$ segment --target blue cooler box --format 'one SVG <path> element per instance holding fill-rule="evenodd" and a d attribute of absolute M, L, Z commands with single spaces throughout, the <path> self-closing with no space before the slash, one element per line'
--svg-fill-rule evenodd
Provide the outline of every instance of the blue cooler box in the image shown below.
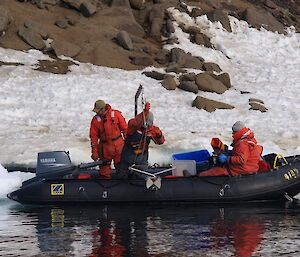
<path fill-rule="evenodd" d="M 202 149 L 204 150 L 201 150 L 189 152 L 180 153 L 174 154 L 172 156 L 174 160 L 195 160 L 197 165 L 198 164 L 208 161 L 208 156 L 209 158 L 210 154 L 207 149 Z"/>

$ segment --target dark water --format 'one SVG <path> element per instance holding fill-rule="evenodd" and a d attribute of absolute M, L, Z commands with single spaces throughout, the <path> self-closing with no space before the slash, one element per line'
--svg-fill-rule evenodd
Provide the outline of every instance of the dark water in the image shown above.
<path fill-rule="evenodd" d="M 165 205 L 137 205 L 89 206 L 78 205 L 66 206 L 24 206 L 8 200 L 0 200 L 0 256 L 300 256 L 300 204 L 286 204 L 282 203 L 270 204 L 210 205 L 189 204 Z"/>

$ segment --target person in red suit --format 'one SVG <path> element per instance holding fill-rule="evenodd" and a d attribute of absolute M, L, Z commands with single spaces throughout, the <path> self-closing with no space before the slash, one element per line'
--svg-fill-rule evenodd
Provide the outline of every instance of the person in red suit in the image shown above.
<path fill-rule="evenodd" d="M 91 158 L 95 161 L 99 160 L 104 161 L 104 164 L 100 166 L 100 176 L 103 178 L 111 178 L 111 163 L 113 159 L 115 169 L 119 166 L 122 149 L 124 145 L 124 138 L 127 132 L 127 124 L 125 119 L 120 111 L 112 109 L 110 105 L 105 103 L 103 100 L 97 100 L 94 105 L 94 109 L 93 110 L 96 114 L 92 119 L 90 127 L 90 131 L 91 147 L 92 153 Z"/>
<path fill-rule="evenodd" d="M 134 164 L 139 165 L 148 166 L 148 150 L 150 142 L 152 141 L 156 144 L 160 145 L 164 143 L 165 139 L 163 134 L 159 127 L 153 125 L 154 118 L 152 112 L 150 112 L 150 104 L 151 103 L 147 102 L 143 111 L 134 118 L 128 121 L 128 130 L 126 138 L 124 147 L 122 151 L 121 158 L 120 166 L 118 172 L 118 176 L 126 178 L 130 172 L 128 168 Z"/>
<path fill-rule="evenodd" d="M 206 171 L 199 173 L 198 176 L 212 176 L 227 175 L 229 174 L 235 176 L 241 174 L 249 174 L 257 172 L 259 169 L 259 164 L 260 158 L 262 151 L 262 146 L 258 145 L 253 133 L 250 129 L 245 127 L 244 123 L 237 121 L 232 128 L 233 143 L 232 144 L 233 148 L 231 156 L 221 153 L 218 157 L 219 162 L 224 165 L 222 166 L 215 167 Z"/>

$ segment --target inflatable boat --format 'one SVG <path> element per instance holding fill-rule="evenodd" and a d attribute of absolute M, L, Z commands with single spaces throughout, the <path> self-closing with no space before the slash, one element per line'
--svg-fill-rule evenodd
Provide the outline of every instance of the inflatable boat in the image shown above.
<path fill-rule="evenodd" d="M 168 202 L 184 202 L 223 203 L 261 201 L 277 201 L 288 200 L 292 201 L 294 196 L 300 192 L 300 155 L 284 157 L 276 156 L 271 169 L 248 175 L 208 177 L 198 177 L 197 173 L 207 169 L 210 155 L 206 149 L 199 152 L 192 152 L 187 156 L 183 154 L 173 156 L 174 162 L 170 167 L 161 167 L 155 165 L 147 169 L 143 169 L 139 167 L 131 167 L 131 171 L 140 176 L 124 179 L 119 178 L 105 179 L 97 177 L 97 169 L 102 162 L 94 162 L 77 165 L 73 165 L 67 152 L 61 151 L 39 153 L 37 158 L 36 177 L 23 182 L 22 186 L 17 190 L 8 194 L 7 198 L 23 203 L 53 204 L 62 203 L 98 203 L 102 204 L 131 202 L 135 203 Z M 202 160 L 187 160 L 193 155 L 201 156 Z"/>

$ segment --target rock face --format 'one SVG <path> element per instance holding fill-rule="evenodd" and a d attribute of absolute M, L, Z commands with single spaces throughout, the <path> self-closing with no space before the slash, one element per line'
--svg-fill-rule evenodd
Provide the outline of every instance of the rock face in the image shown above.
<path fill-rule="evenodd" d="M 189 22 L 178 24 L 170 11 L 170 6 L 191 17 L 206 15 L 211 22 L 220 22 L 226 33 L 232 33 L 232 29 L 228 15 L 247 21 L 252 26 L 258 29 L 262 27 L 268 30 L 280 33 L 285 33 L 285 26 L 294 26 L 296 30 L 300 32 L 300 8 L 299 1 L 291 0 L 207 0 L 195 1 L 189 0 L 185 2 L 173 0 L 31 0 L 0 0 L 0 46 L 20 50 L 38 49 L 47 54 L 56 55 L 57 60 L 53 62 L 41 61 L 38 70 L 64 74 L 73 63 L 58 59 L 61 55 L 72 57 L 78 61 L 91 63 L 98 65 L 124 69 L 143 69 L 148 66 L 153 66 L 164 69 L 166 73 L 154 71 L 142 72 L 145 76 L 159 81 L 166 90 L 176 90 L 175 94 L 191 93 L 198 94 L 202 91 L 221 94 L 235 86 L 231 84 L 230 74 L 223 72 L 218 63 L 213 63 L 173 46 L 181 40 L 176 37 L 177 26 L 184 32 L 189 34 L 189 40 L 195 44 L 202 46 L 197 49 L 210 48 L 218 48 L 207 29 L 199 26 L 190 26 Z M 232 105 L 197 96 L 193 103 L 196 108 L 212 112 L 218 109 L 233 109 Z M 249 109 L 264 112 L 268 110 L 264 105 L 263 101 L 253 98 L 249 98 Z M 187 73 L 187 69 L 193 69 L 192 73 Z M 246 90 L 242 93 L 251 93 Z"/>

